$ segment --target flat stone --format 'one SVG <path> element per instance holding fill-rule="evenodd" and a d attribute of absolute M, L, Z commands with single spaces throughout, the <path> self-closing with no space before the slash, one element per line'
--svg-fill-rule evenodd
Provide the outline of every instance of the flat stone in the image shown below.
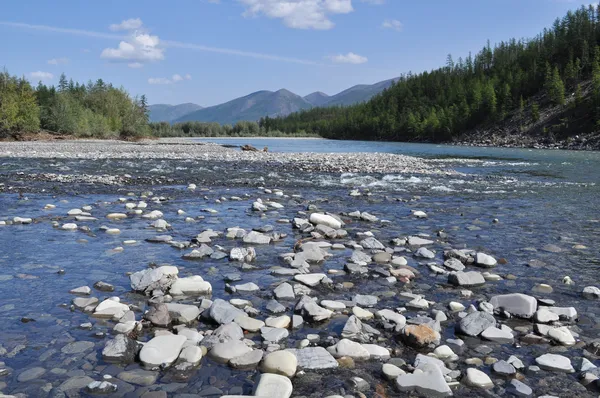
<path fill-rule="evenodd" d="M 168 366 L 174 362 L 178 357 L 187 339 L 185 336 L 175 335 L 160 335 L 155 337 L 145 344 L 139 354 L 140 361 L 147 367 L 152 369 L 161 366 Z"/>
<path fill-rule="evenodd" d="M 246 354 L 252 351 L 243 341 L 231 341 L 229 342 L 216 344 L 209 352 L 209 356 L 218 361 L 225 363 L 234 358 L 236 358 Z"/>
<path fill-rule="evenodd" d="M 582 293 L 585 298 L 592 299 L 596 299 L 600 298 L 600 288 L 593 286 L 589 286 L 584 288 Z"/>
<path fill-rule="evenodd" d="M 125 364 L 134 362 L 137 353 L 138 343 L 134 340 L 124 335 L 120 334 L 113 339 L 107 341 L 102 352 L 102 357 L 106 362 L 117 363 L 123 363 Z"/>
<path fill-rule="evenodd" d="M 356 306 L 352 307 L 352 312 L 358 319 L 362 320 L 366 320 L 374 318 L 374 314 L 371 312 L 360 307 Z"/>
<path fill-rule="evenodd" d="M 229 361 L 229 365 L 236 369 L 245 370 L 250 370 L 255 368 L 259 364 L 262 359 L 264 354 L 263 350 L 255 349 L 245 354 L 234 358 Z"/>
<path fill-rule="evenodd" d="M 480 252 L 476 254 L 475 259 L 475 264 L 481 267 L 490 268 L 495 267 L 497 264 L 497 260 L 491 256 Z"/>
<path fill-rule="evenodd" d="M 391 357 L 390 352 L 387 348 L 374 344 L 362 344 L 363 347 L 368 351 L 370 355 L 370 359 L 379 359 L 386 360 L 390 358 Z"/>
<path fill-rule="evenodd" d="M 173 319 L 180 323 L 184 323 L 185 324 L 190 323 L 196 320 L 200 314 L 200 310 L 197 306 L 188 304 L 171 303 L 167 303 L 166 305 L 170 315 Z"/>
<path fill-rule="evenodd" d="M 281 315 L 283 316 L 275 317 L 270 317 L 265 320 L 265 325 L 269 327 L 278 328 L 287 328 L 291 322 L 291 318 L 287 315 Z"/>
<path fill-rule="evenodd" d="M 45 369 L 41 367 L 33 367 L 22 372 L 18 375 L 17 380 L 19 382 L 29 382 L 40 378 L 46 373 L 46 369 Z"/>
<path fill-rule="evenodd" d="M 435 256 L 435 254 L 431 251 L 428 249 L 424 247 L 420 247 L 415 253 L 415 256 L 418 257 L 428 259 L 433 259 Z"/>
<path fill-rule="evenodd" d="M 211 334 L 205 337 L 202 341 L 202 345 L 210 349 L 217 344 L 222 343 L 227 343 L 233 341 L 241 341 L 244 337 L 244 333 L 241 327 L 236 323 L 228 323 L 220 326 Z"/>
<path fill-rule="evenodd" d="M 80 341 L 76 342 L 69 343 L 61 348 L 61 352 L 65 354 L 69 354 L 70 355 L 83 353 L 94 348 L 95 344 L 93 342 L 85 341 Z"/>
<path fill-rule="evenodd" d="M 393 380 L 397 378 L 398 376 L 406 374 L 406 372 L 402 370 L 402 369 L 395 365 L 390 363 L 385 363 L 382 367 L 382 372 L 386 379 L 389 380 Z"/>
<path fill-rule="evenodd" d="M 279 300 L 284 300 L 288 299 L 291 300 L 295 299 L 295 296 L 293 288 L 289 283 L 282 283 L 282 284 L 278 286 L 274 289 L 274 293 L 275 297 Z"/>
<path fill-rule="evenodd" d="M 359 343 L 354 342 L 348 339 L 341 339 L 338 343 L 326 349 L 336 358 L 340 358 L 346 356 L 352 358 L 352 359 L 365 360 L 370 358 L 370 352 Z"/>
<path fill-rule="evenodd" d="M 467 272 L 457 271 L 459 272 L 452 273 L 448 275 L 448 282 L 453 285 L 458 286 L 463 286 L 468 287 L 473 286 L 477 286 L 485 284 L 485 280 L 483 276 L 480 272 L 473 271 Z"/>
<path fill-rule="evenodd" d="M 169 292 L 170 294 L 175 296 L 180 295 L 207 295 L 212 293 L 212 287 L 210 283 L 206 281 L 204 281 L 202 277 L 197 275 L 183 278 L 178 278 L 171 286 Z"/>
<path fill-rule="evenodd" d="M 295 280 L 306 285 L 306 286 L 313 287 L 319 285 L 322 279 L 326 278 L 326 275 L 321 273 L 316 273 L 314 274 L 299 274 L 294 276 L 294 280 Z"/>
<path fill-rule="evenodd" d="M 134 273 L 130 276 L 131 288 L 136 291 L 146 292 L 146 291 L 150 292 L 156 290 L 165 290 L 177 279 L 178 269 L 174 266 L 162 266 L 160 267 L 151 269 L 147 269 Z"/>
<path fill-rule="evenodd" d="M 528 397 L 532 396 L 533 392 L 533 390 L 528 386 L 520 381 L 516 379 L 512 379 L 510 383 L 506 389 L 511 395 L 523 397 Z"/>
<path fill-rule="evenodd" d="M 397 326 L 397 330 L 402 329 L 406 324 L 406 319 L 403 315 L 391 310 L 387 309 L 383 309 L 376 312 L 377 317 L 386 321 L 395 323 Z"/>
<path fill-rule="evenodd" d="M 141 386 L 149 386 L 154 385 L 159 375 L 159 372 L 145 370 L 143 369 L 133 369 L 135 370 L 124 371 L 120 372 L 117 376 L 117 378 L 125 382 L 136 385 Z"/>
<path fill-rule="evenodd" d="M 237 324 L 243 329 L 252 332 L 258 332 L 261 328 L 265 326 L 265 322 L 250 317 L 244 314 L 237 317 L 234 321 Z"/>
<path fill-rule="evenodd" d="M 342 228 L 342 223 L 338 220 L 332 216 L 318 213 L 312 213 L 309 218 L 309 220 L 312 224 L 319 225 L 325 225 L 336 230 Z"/>
<path fill-rule="evenodd" d="M 183 362 L 188 363 L 194 366 L 198 365 L 202 358 L 202 349 L 198 346 L 193 345 L 189 345 L 182 349 L 178 359 Z"/>
<path fill-rule="evenodd" d="M 492 388 L 494 385 L 492 381 L 488 375 L 481 371 L 477 369 L 473 368 L 467 368 L 465 382 L 468 386 L 486 389 Z"/>
<path fill-rule="evenodd" d="M 371 295 L 366 295 L 358 294 L 353 297 L 353 302 L 362 307 L 372 307 L 376 305 L 378 301 L 378 297 Z"/>
<path fill-rule="evenodd" d="M 563 345 L 568 346 L 572 346 L 576 344 L 576 341 L 569 329 L 563 326 L 564 327 L 551 328 L 548 332 L 548 337 L 557 342 Z"/>
<path fill-rule="evenodd" d="M 485 330 L 490 327 L 496 325 L 496 321 L 493 315 L 485 312 L 478 311 L 470 314 L 461 319 L 457 324 L 456 328 L 458 332 L 470 336 L 477 336 Z"/>
<path fill-rule="evenodd" d="M 446 268 L 456 271 L 462 271 L 466 268 L 465 267 L 461 261 L 455 258 L 452 258 L 445 260 L 443 264 Z"/>
<path fill-rule="evenodd" d="M 321 306 L 330 310 L 334 311 L 338 311 L 346 309 L 346 305 L 344 303 L 336 301 L 328 300 L 322 300 L 320 303 Z"/>
<path fill-rule="evenodd" d="M 241 292 L 256 292 L 260 290 L 260 287 L 254 283 L 253 282 L 249 282 L 249 283 L 235 285 L 234 288 L 235 286 L 236 291 Z"/>
<path fill-rule="evenodd" d="M 262 327 L 261 330 L 261 335 L 264 340 L 273 343 L 277 343 L 285 339 L 290 335 L 287 329 L 282 328 Z"/>
<path fill-rule="evenodd" d="M 516 374 L 516 370 L 514 366 L 505 361 L 501 360 L 502 361 L 495 362 L 492 366 L 492 370 L 496 373 L 503 376 L 511 376 L 515 374 Z"/>
<path fill-rule="evenodd" d="M 534 297 L 518 293 L 514 294 L 511 294 L 495 296 L 491 298 L 490 303 L 496 309 L 501 309 L 508 312 L 513 315 L 524 318 L 531 318 L 537 310 L 537 301 Z"/>
<path fill-rule="evenodd" d="M 497 328 L 494 326 L 490 326 L 481 333 L 481 337 L 487 340 L 497 342 L 503 344 L 508 344 L 513 343 L 514 339 L 513 334 L 509 331 L 502 329 Z"/>
<path fill-rule="evenodd" d="M 208 311 L 208 315 L 216 322 L 220 324 L 229 323 L 233 322 L 238 316 L 246 316 L 245 312 L 235 307 L 226 301 L 219 299 L 215 299 Z"/>
<path fill-rule="evenodd" d="M 323 347 L 309 347 L 301 349 L 287 349 L 296 356 L 298 364 L 298 368 L 306 370 L 316 370 L 337 368 L 339 365 L 333 356 Z"/>
<path fill-rule="evenodd" d="M 314 302 L 309 302 L 303 305 L 302 310 L 303 314 L 309 317 L 316 322 L 322 321 L 328 319 L 332 316 L 333 312 L 320 306 Z"/>
<path fill-rule="evenodd" d="M 571 363 L 570 359 L 564 356 L 555 354 L 545 354 L 536 358 L 535 361 L 540 368 L 547 370 L 560 372 L 571 373 L 575 371 Z"/>
<path fill-rule="evenodd" d="M 292 377 L 295 375 L 298 363 L 296 356 L 292 353 L 288 351 L 276 351 L 266 355 L 262 363 L 262 371 L 266 373 L 273 373 L 283 375 L 288 377 Z"/>
<path fill-rule="evenodd" d="M 257 383 L 256 383 L 253 395 L 256 397 L 271 398 L 288 398 L 292 395 L 293 389 L 292 383 L 288 377 L 269 373 L 264 373 L 260 375 Z"/>
<path fill-rule="evenodd" d="M 69 293 L 74 294 L 86 295 L 90 295 L 91 293 L 91 288 L 88 286 L 83 286 L 76 288 L 69 291 Z"/>
<path fill-rule="evenodd" d="M 431 326 L 424 324 L 420 325 L 409 325 L 405 326 L 402 332 L 402 337 L 405 342 L 409 345 L 417 347 L 424 347 L 430 345 L 439 345 L 441 337 L 437 331 L 433 330 Z"/>
<path fill-rule="evenodd" d="M 396 380 L 396 385 L 400 391 L 415 391 L 428 397 L 444 397 L 453 395 L 452 391 L 446 381 L 444 376 L 439 368 L 432 364 L 427 364 L 412 374 L 406 374 L 398 376 Z"/>

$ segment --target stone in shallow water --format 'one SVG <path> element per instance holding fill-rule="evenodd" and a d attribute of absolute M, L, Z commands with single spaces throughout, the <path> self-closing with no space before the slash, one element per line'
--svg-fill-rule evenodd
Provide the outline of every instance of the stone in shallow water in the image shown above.
<path fill-rule="evenodd" d="M 171 303 L 167 303 L 167 308 L 171 317 L 178 322 L 186 324 L 192 322 L 196 320 L 200 313 L 200 309 L 194 305 L 187 304 Z"/>
<path fill-rule="evenodd" d="M 208 313 L 211 319 L 220 324 L 229 323 L 233 322 L 236 317 L 240 316 L 244 316 L 247 314 L 245 312 L 235 307 L 226 301 L 220 299 L 216 299 L 209 308 Z"/>
<path fill-rule="evenodd" d="M 370 352 L 360 344 L 350 340 L 346 339 L 342 339 L 336 344 L 327 348 L 328 351 L 336 358 L 340 358 L 345 356 L 349 357 L 353 359 L 366 360 L 370 358 Z"/>
<path fill-rule="evenodd" d="M 402 369 L 395 365 L 390 363 L 385 363 L 382 367 L 382 372 L 386 379 L 389 380 L 393 380 L 397 378 L 398 376 L 406 374 L 406 372 L 402 370 Z"/>
<path fill-rule="evenodd" d="M 284 376 L 268 373 L 264 373 L 260 375 L 255 387 L 253 395 L 256 397 L 289 398 L 293 392 L 293 388 L 290 379 Z"/>
<path fill-rule="evenodd" d="M 512 379 L 508 387 L 506 389 L 509 393 L 516 396 L 527 397 L 531 396 L 533 394 L 533 390 L 528 386 L 520 381 L 516 379 Z"/>
<path fill-rule="evenodd" d="M 513 315 L 524 318 L 531 318 L 537 310 L 537 301 L 534 297 L 518 293 L 514 294 L 511 294 L 495 296 L 491 298 L 490 303 L 496 309 L 501 309 L 508 312 Z"/>
<path fill-rule="evenodd" d="M 313 287 L 319 285 L 321 281 L 325 278 L 326 278 L 326 275 L 322 273 L 316 273 L 314 274 L 299 274 L 294 276 L 295 280 L 304 284 L 310 287 Z"/>
<path fill-rule="evenodd" d="M 415 252 L 415 256 L 418 257 L 428 259 L 433 259 L 435 256 L 435 254 L 427 248 L 421 247 Z"/>
<path fill-rule="evenodd" d="M 248 370 L 253 369 L 259 364 L 263 357 L 264 353 L 261 349 L 255 349 L 243 355 L 233 358 L 228 363 L 234 368 L 242 370 Z"/>
<path fill-rule="evenodd" d="M 161 267 L 150 269 L 146 269 L 135 273 L 130 276 L 131 288 L 136 291 L 149 292 L 156 290 L 165 290 L 177 279 L 178 269 L 174 266 L 161 266 Z"/>
<path fill-rule="evenodd" d="M 342 228 L 342 223 L 338 220 L 332 216 L 318 213 L 311 213 L 309 220 L 312 224 L 319 225 L 325 225 L 336 230 Z"/>
<path fill-rule="evenodd" d="M 123 363 L 125 364 L 134 362 L 137 353 L 138 343 L 125 335 L 119 334 L 113 339 L 107 341 L 102 352 L 102 357 L 106 362 L 117 363 Z"/>
<path fill-rule="evenodd" d="M 256 332 L 266 325 L 263 321 L 252 318 L 244 314 L 239 316 L 235 318 L 234 322 L 240 326 L 241 328 L 250 332 Z"/>
<path fill-rule="evenodd" d="M 481 333 L 481 337 L 487 340 L 496 342 L 504 344 L 508 343 L 512 343 L 514 340 L 514 336 L 510 331 L 502 329 L 496 328 L 495 325 L 487 328 Z"/>
<path fill-rule="evenodd" d="M 496 373 L 503 376 L 511 376 L 515 374 L 516 370 L 514 366 L 505 361 L 501 360 L 502 361 L 495 362 L 492 366 L 492 370 Z"/>
<path fill-rule="evenodd" d="M 117 376 L 117 378 L 125 382 L 136 385 L 141 386 L 148 386 L 153 385 L 156 381 L 158 377 L 159 373 L 142 369 L 136 369 L 127 371 L 120 372 Z"/>
<path fill-rule="evenodd" d="M 496 325 L 496 321 L 493 315 L 485 312 L 478 311 L 470 314 L 463 318 L 459 321 L 456 327 L 457 332 L 470 336 L 477 336 L 485 330 L 490 327 Z"/>
<path fill-rule="evenodd" d="M 324 347 L 308 347 L 301 349 L 287 349 L 296 356 L 298 362 L 298 366 L 300 369 L 311 370 L 330 369 L 339 367 L 338 363 L 334 358 Z"/>
<path fill-rule="evenodd" d="M 17 378 L 17 381 L 22 382 L 29 382 L 36 379 L 40 378 L 46 373 L 46 369 L 45 369 L 41 367 L 35 367 L 26 370 L 20 373 Z"/>
<path fill-rule="evenodd" d="M 535 359 L 536 362 L 542 369 L 560 372 L 572 373 L 575 371 L 571 364 L 570 359 L 566 357 L 561 355 L 551 354 L 545 354 Z"/>
<path fill-rule="evenodd" d="M 262 371 L 266 373 L 271 373 L 280 374 L 288 377 L 292 377 L 295 375 L 298 363 L 296 356 L 292 353 L 288 351 L 276 351 L 266 355 L 263 361 L 262 366 Z"/>
<path fill-rule="evenodd" d="M 262 327 L 261 330 L 261 335 L 264 340 L 268 342 L 277 343 L 284 339 L 288 337 L 289 333 L 287 329 L 282 328 Z"/>
<path fill-rule="evenodd" d="M 496 266 L 498 261 L 491 256 L 480 252 L 476 254 L 475 259 L 475 264 L 481 267 L 487 268 L 491 268 Z"/>
<path fill-rule="evenodd" d="M 285 282 L 278 286 L 274 290 L 274 294 L 276 298 L 280 300 L 291 299 L 295 299 L 295 296 L 293 288 L 289 283 Z"/>
<path fill-rule="evenodd" d="M 70 290 L 69 293 L 73 294 L 90 295 L 91 293 L 91 288 L 88 286 L 81 286 L 81 287 Z"/>
<path fill-rule="evenodd" d="M 225 363 L 234 358 L 242 356 L 252 351 L 244 342 L 240 341 L 231 341 L 224 343 L 218 343 L 210 350 L 209 355 L 210 356 L 217 361 Z"/>
<path fill-rule="evenodd" d="M 353 302 L 357 304 L 358 306 L 367 307 L 372 307 L 376 305 L 378 301 L 378 297 L 371 295 L 364 295 L 358 294 L 353 297 Z"/>
<path fill-rule="evenodd" d="M 429 397 L 440 397 L 451 396 L 452 392 L 445 379 L 440 369 L 436 366 L 432 364 L 426 364 L 421 369 L 416 371 L 412 374 L 406 374 L 398 376 L 396 380 L 396 385 L 400 391 L 415 391 Z"/>
<path fill-rule="evenodd" d="M 202 277 L 198 275 L 182 278 L 178 278 L 171 286 L 169 292 L 172 295 L 204 295 L 212 293 L 212 287 L 210 283 L 206 281 L 204 281 Z"/>
<path fill-rule="evenodd" d="M 445 261 L 443 265 L 447 268 L 448 268 L 455 271 L 462 271 L 466 268 L 465 267 L 461 261 L 455 258 L 450 258 Z"/>
<path fill-rule="evenodd" d="M 424 347 L 432 344 L 437 346 L 440 342 L 441 337 L 439 333 L 431 328 L 430 326 L 425 324 L 419 325 L 410 325 L 406 326 L 402 332 L 402 337 L 407 344 L 413 346 L 420 347 Z"/>
<path fill-rule="evenodd" d="M 92 349 L 94 347 L 94 343 L 93 342 L 85 341 L 80 341 L 76 342 L 73 342 L 68 344 L 63 347 L 62 346 L 61 352 L 65 354 L 79 354 L 87 351 Z"/>
<path fill-rule="evenodd" d="M 484 388 L 485 389 L 492 388 L 494 385 L 492 381 L 488 375 L 481 371 L 477 369 L 473 368 L 469 368 L 466 372 L 466 376 L 465 381 L 466 384 L 472 387 Z"/>
<path fill-rule="evenodd" d="M 585 298 L 592 299 L 596 299 L 600 298 L 600 288 L 593 286 L 588 286 L 583 289 L 583 295 Z"/>
<path fill-rule="evenodd" d="M 482 274 L 476 271 L 465 272 L 459 271 L 459 272 L 448 274 L 448 282 L 456 286 L 466 286 L 464 287 L 476 286 L 485 284 L 485 280 Z"/>
<path fill-rule="evenodd" d="M 139 354 L 140 361 L 147 367 L 152 369 L 161 366 L 168 366 L 174 362 L 178 357 L 187 339 L 185 336 L 175 335 L 160 335 L 155 337 L 145 344 Z"/>

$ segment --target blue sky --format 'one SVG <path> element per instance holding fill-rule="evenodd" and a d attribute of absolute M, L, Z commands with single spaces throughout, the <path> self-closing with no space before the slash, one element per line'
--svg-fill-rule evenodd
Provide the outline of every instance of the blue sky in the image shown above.
<path fill-rule="evenodd" d="M 209 0 L 139 1 L 131 0 L 75 1 L 17 0 L 4 2 L 0 19 L 0 67 L 4 66 L 13 74 L 24 75 L 34 82 L 42 79 L 49 84 L 56 84 L 61 71 L 79 82 L 99 78 L 125 88 L 133 95 L 146 94 L 151 104 L 192 102 L 205 106 L 214 105 L 255 91 L 285 88 L 301 95 L 320 90 L 331 95 L 356 84 L 378 82 L 409 71 L 418 72 L 442 66 L 449 52 L 456 58 L 481 49 L 488 39 L 493 43 L 513 37 L 531 37 L 552 24 L 555 18 L 590 1 L 542 0 Z"/>

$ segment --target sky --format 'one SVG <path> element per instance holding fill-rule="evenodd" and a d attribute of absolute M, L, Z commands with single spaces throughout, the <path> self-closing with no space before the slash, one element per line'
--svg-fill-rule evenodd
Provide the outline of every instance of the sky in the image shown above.
<path fill-rule="evenodd" d="M 489 38 L 492 44 L 511 38 L 527 38 L 535 36 L 568 11 L 591 3 L 577 0 L 203 0 L 173 0 L 169 2 L 155 0 L 51 1 L 16 0 L 3 2 L 0 20 L 0 66 L 35 83 L 57 84 L 61 72 L 78 82 L 100 79 L 123 87 L 133 95 L 146 95 L 150 104 L 191 102 L 204 106 L 215 105 L 256 91 L 286 89 L 303 96 L 319 90 L 331 95 L 357 84 L 370 84 L 396 77 L 403 73 L 430 70 L 444 65 L 449 52 L 455 58 L 479 51 Z"/>

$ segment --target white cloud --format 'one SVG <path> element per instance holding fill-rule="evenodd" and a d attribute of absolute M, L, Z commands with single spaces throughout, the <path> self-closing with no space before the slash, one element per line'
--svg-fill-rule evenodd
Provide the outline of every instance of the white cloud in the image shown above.
<path fill-rule="evenodd" d="M 135 32 L 126 40 L 121 41 L 117 48 L 105 48 L 101 54 L 101 58 L 113 61 L 134 61 L 139 63 L 148 62 L 159 61 L 164 59 L 164 48 L 159 46 L 160 42 L 158 36 L 155 36 L 144 33 Z"/>
<path fill-rule="evenodd" d="M 390 29 L 398 31 L 402 31 L 403 25 L 399 20 L 392 19 L 388 19 L 383 22 L 381 26 L 386 29 Z"/>
<path fill-rule="evenodd" d="M 60 57 L 62 58 L 57 58 L 51 59 L 47 61 L 48 64 L 53 65 L 67 64 L 69 61 L 69 59 L 64 57 Z"/>
<path fill-rule="evenodd" d="M 177 83 L 186 80 L 191 80 L 191 75 L 189 74 L 182 75 L 178 74 L 174 74 L 171 78 L 149 78 L 148 81 L 149 84 L 158 85 L 163 85 Z"/>
<path fill-rule="evenodd" d="M 329 18 L 330 15 L 337 14 L 346 14 L 353 11 L 352 0 L 237 0 L 246 6 L 246 10 L 243 16 L 255 16 L 263 14 L 269 18 L 278 19 L 282 19 L 284 24 L 290 28 L 301 29 L 312 29 L 325 30 L 333 28 L 334 24 Z"/>
<path fill-rule="evenodd" d="M 168 40 L 160 40 L 161 45 L 168 47 L 233 56 L 267 60 L 279 62 L 318 66 L 322 66 L 323 64 L 312 60 L 289 57 L 273 54 L 221 47 L 214 47 L 201 44 Z M 123 35 L 84 30 L 44 25 L 39 25 L 14 22 L 0 21 L 0 26 L 5 26 L 20 29 L 24 29 L 33 31 L 63 34 L 74 36 L 95 38 L 98 39 L 111 39 L 118 40 L 123 39 Z M 90 49 L 83 49 L 82 52 L 90 52 Z"/>
<path fill-rule="evenodd" d="M 138 62 L 132 62 L 134 63 L 129 63 L 128 66 L 130 68 L 136 69 L 138 68 L 142 68 L 144 65 L 142 63 Z"/>
<path fill-rule="evenodd" d="M 119 24 L 111 24 L 108 28 L 112 31 L 128 31 L 135 30 L 141 28 L 143 24 L 140 18 L 132 18 L 130 19 L 124 20 Z"/>
<path fill-rule="evenodd" d="M 54 78 L 54 76 L 52 73 L 40 71 L 35 71 L 37 72 L 32 72 L 28 74 L 31 79 L 40 80 L 50 80 Z"/>
<path fill-rule="evenodd" d="M 361 64 L 368 62 L 368 58 L 366 57 L 361 56 L 352 52 L 350 52 L 346 54 L 340 54 L 328 57 L 330 60 L 336 63 Z"/>

